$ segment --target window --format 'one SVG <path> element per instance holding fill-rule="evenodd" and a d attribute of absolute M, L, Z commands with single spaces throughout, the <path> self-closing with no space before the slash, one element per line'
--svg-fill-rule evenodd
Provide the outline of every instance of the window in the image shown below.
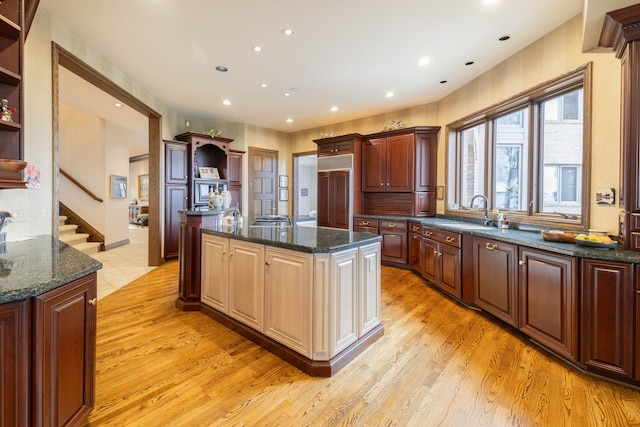
<path fill-rule="evenodd" d="M 449 135 L 447 143 L 448 174 L 447 179 L 447 211 L 456 210 L 455 214 L 476 215 L 465 211 L 474 195 L 481 194 L 489 196 L 490 208 L 508 211 L 513 214 L 522 222 L 561 222 L 582 227 L 588 224 L 587 212 L 588 202 L 582 199 L 588 194 L 588 177 L 584 169 L 587 142 L 585 130 L 589 124 L 583 119 L 590 117 L 584 99 L 590 99 L 589 88 L 585 81 L 589 79 L 591 65 L 587 65 L 561 78 L 532 89 L 505 102 L 449 125 Z"/>

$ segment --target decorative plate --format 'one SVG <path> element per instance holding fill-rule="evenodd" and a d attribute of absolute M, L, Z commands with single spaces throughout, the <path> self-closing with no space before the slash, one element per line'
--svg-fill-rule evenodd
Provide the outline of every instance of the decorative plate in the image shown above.
<path fill-rule="evenodd" d="M 579 245 L 584 246 L 599 248 L 611 249 L 616 247 L 617 246 L 617 242 L 616 241 L 608 242 L 596 242 L 585 240 L 575 239 L 575 243 Z"/>

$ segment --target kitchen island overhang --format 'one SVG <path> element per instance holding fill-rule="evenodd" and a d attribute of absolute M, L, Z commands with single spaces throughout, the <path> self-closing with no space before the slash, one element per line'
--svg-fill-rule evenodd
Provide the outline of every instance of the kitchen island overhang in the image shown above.
<path fill-rule="evenodd" d="M 296 227 L 240 227 L 235 223 L 219 222 L 217 213 L 209 211 L 180 211 L 179 294 L 175 307 L 185 311 L 199 311 L 247 338 L 310 375 L 327 377 L 333 375 L 385 333 L 381 323 L 380 270 L 380 253 L 381 237 L 374 234 L 326 228 Z"/>

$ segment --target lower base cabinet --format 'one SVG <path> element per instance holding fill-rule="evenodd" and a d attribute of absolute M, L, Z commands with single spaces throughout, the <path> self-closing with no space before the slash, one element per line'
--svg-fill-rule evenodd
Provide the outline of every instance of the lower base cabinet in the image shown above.
<path fill-rule="evenodd" d="M 582 362 L 588 370 L 624 378 L 631 378 L 633 374 L 634 358 L 634 309 L 633 264 L 587 259 L 583 259 L 581 267 L 582 278 L 581 285 L 581 300 Z"/>
<path fill-rule="evenodd" d="M 518 249 L 516 245 L 489 239 L 474 237 L 473 244 L 474 304 L 512 326 L 518 327 L 517 270 L 517 264 Z"/>
<path fill-rule="evenodd" d="M 382 261 L 394 266 L 406 266 L 408 261 L 408 251 L 407 242 L 408 238 L 407 225 L 406 221 L 379 220 L 379 233 L 382 238 Z"/>
<path fill-rule="evenodd" d="M 0 327 L 1 357 L 3 362 L 0 366 L 0 382 L 2 401 L 0 409 L 0 426 L 29 426 L 30 376 L 29 368 L 30 346 L 30 317 L 31 299 L 19 301 L 7 303 L 0 305 Z"/>
<path fill-rule="evenodd" d="M 424 227 L 422 235 L 421 252 L 423 257 L 422 268 L 422 276 L 429 281 L 444 291 L 455 297 L 460 299 L 462 295 L 461 290 L 461 253 L 460 244 L 461 236 L 460 234 Z"/>
<path fill-rule="evenodd" d="M 379 325 L 381 316 L 380 275 L 380 243 L 367 245 L 334 253 L 311 254 L 206 234 L 202 234 L 201 303 L 229 316 L 311 360 L 329 360 Z"/>
<path fill-rule="evenodd" d="M 519 263 L 520 267 L 518 279 L 520 303 L 519 309 L 520 315 L 520 330 L 538 342 L 559 354 L 578 363 L 578 303 L 578 277 L 577 264 L 576 258 L 528 248 L 520 247 Z"/>

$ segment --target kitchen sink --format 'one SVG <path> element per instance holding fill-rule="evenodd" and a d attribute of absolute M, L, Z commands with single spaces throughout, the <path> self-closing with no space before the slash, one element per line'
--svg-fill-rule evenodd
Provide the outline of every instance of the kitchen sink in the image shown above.
<path fill-rule="evenodd" d="M 441 226 L 455 229 L 466 230 L 494 230 L 496 227 L 487 226 L 479 224 L 466 223 L 446 222 L 440 223 L 434 223 L 433 225 L 437 226 Z"/>
<path fill-rule="evenodd" d="M 268 215 L 264 216 L 256 216 L 250 227 L 291 227 L 292 225 L 291 218 L 285 215 Z"/>

